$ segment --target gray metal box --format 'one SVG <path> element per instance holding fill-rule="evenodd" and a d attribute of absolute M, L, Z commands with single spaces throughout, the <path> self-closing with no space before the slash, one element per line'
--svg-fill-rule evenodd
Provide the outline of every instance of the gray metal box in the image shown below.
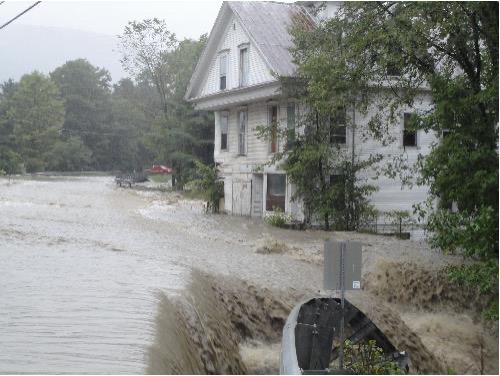
<path fill-rule="evenodd" d="M 324 249 L 324 290 L 341 290 L 340 278 L 341 268 L 340 269 L 341 255 L 341 242 L 337 241 L 326 241 Z M 361 289 L 362 248 L 361 243 L 357 242 L 345 242 L 346 244 L 344 266 L 345 281 L 344 285 L 346 290 L 357 290 Z"/>

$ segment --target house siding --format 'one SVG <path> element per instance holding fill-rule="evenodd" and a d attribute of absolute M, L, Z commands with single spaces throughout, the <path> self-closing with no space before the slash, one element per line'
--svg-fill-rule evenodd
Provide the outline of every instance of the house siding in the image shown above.
<path fill-rule="evenodd" d="M 248 9 L 235 4 L 221 7 L 221 15 L 214 33 L 217 39 L 210 45 L 210 49 L 200 66 L 204 76 L 198 75 L 195 83 L 185 96 L 193 101 L 198 109 L 215 111 L 215 127 L 214 158 L 220 167 L 220 175 L 224 182 L 225 201 L 223 206 L 226 212 L 238 215 L 263 216 L 266 212 L 266 199 L 268 174 L 285 174 L 277 165 L 268 165 L 272 157 L 269 141 L 257 137 L 257 127 L 268 125 L 268 107 L 277 104 L 279 125 L 286 128 L 287 100 L 283 99 L 279 82 L 271 73 L 271 62 L 275 72 L 287 65 L 282 59 L 272 59 L 274 43 L 284 49 L 289 40 L 283 37 L 282 29 L 274 27 L 274 20 L 267 17 L 264 6 L 255 8 L 254 2 L 250 7 L 253 13 L 248 13 Z M 405 112 L 427 111 L 432 105 L 430 94 L 424 91 L 415 101 L 414 108 L 401 110 L 399 125 L 389 127 L 395 141 L 386 146 L 371 137 L 364 138 L 370 119 L 380 111 L 375 104 L 365 115 L 354 113 L 356 128 L 347 132 L 345 151 L 350 152 L 354 140 L 355 154 L 363 159 L 375 154 L 381 154 L 384 158 L 382 164 L 402 154 L 410 165 L 414 164 L 420 154 L 427 155 L 435 142 L 439 141 L 439 136 L 432 132 L 417 131 L 417 147 L 403 147 L 403 116 Z M 377 173 L 372 169 L 359 176 L 380 189 L 371 198 L 371 203 L 382 213 L 379 219 L 382 223 L 387 220 L 385 213 L 396 210 L 413 211 L 413 205 L 428 199 L 429 188 L 425 186 L 402 187 L 401 181 L 383 176 L 373 179 Z M 295 189 L 287 178 L 285 211 L 301 222 L 304 218 L 304 210 L 300 201 L 292 201 Z M 249 72 L 247 85 L 242 89 L 239 85 L 239 52 L 242 45 L 248 46 L 249 55 Z M 246 145 L 246 155 L 238 155 L 238 112 L 242 110 L 247 110 Z M 223 52 L 227 57 L 226 90 L 219 90 L 219 80 L 220 74 L 219 57 Z M 228 125 L 227 150 L 221 150 L 221 115 L 224 110 L 228 113 Z M 340 2 L 330 2 L 317 19 L 330 18 L 338 9 Z M 264 21 L 263 25 L 279 34 L 274 35 L 255 30 L 255 25 Z M 423 231 L 413 231 L 412 235 L 417 238 L 423 237 Z M 285 12 L 288 8 L 286 4 L 274 5 L 273 9 L 280 7 Z M 282 139 L 278 144 L 279 150 L 283 150 L 284 144 Z M 308 110 L 300 105 L 300 114 Z M 253 30 L 251 36 L 247 34 L 245 30 Z M 260 45 L 254 45 L 254 40 L 258 40 Z M 261 55 L 261 51 L 266 51 L 266 56 Z M 282 17 L 281 22 L 287 21 Z"/>
<path fill-rule="evenodd" d="M 201 91 L 201 97 L 221 92 L 219 89 L 219 64 L 218 60 L 221 51 L 227 52 L 228 62 L 228 71 L 226 81 L 226 91 L 240 87 L 239 82 L 239 46 L 249 44 L 249 73 L 247 86 L 252 86 L 267 82 L 277 81 L 272 75 L 268 67 L 236 18 L 233 16 L 228 23 L 222 39 L 212 60 Z"/>
<path fill-rule="evenodd" d="M 364 140 L 361 136 L 361 131 L 367 127 L 370 118 L 377 114 L 377 110 L 374 105 L 369 111 L 365 117 L 358 114 L 356 118 L 357 130 L 355 142 L 356 146 L 356 152 L 360 158 L 364 159 L 374 154 L 381 154 L 384 158 L 383 162 L 389 161 L 394 157 L 403 155 L 410 165 L 414 165 L 417 161 L 419 155 L 427 155 L 430 151 L 433 143 L 438 142 L 439 139 L 434 132 L 425 132 L 422 130 L 417 130 L 417 146 L 404 148 L 402 143 L 403 125 L 403 115 L 405 112 L 412 113 L 429 110 L 431 103 L 431 99 L 429 95 L 423 94 L 416 99 L 415 108 L 403 109 L 400 114 L 399 124 L 390 128 L 390 134 L 396 140 L 385 147 L 381 142 L 371 138 Z M 400 179 L 392 179 L 381 175 L 374 183 L 380 188 L 372 197 L 372 202 L 380 211 L 407 210 L 412 211 L 412 205 L 425 200 L 428 195 L 428 187 L 414 185 L 413 188 L 402 188 Z"/>
<path fill-rule="evenodd" d="M 255 173 L 263 173 L 263 187 L 264 199 L 267 188 L 267 173 L 285 173 L 276 166 L 267 166 L 272 156 L 268 141 L 257 137 L 257 126 L 267 125 L 268 119 L 268 109 L 270 105 L 277 105 L 279 122 L 282 127 L 286 126 L 286 107 L 289 102 L 285 100 L 276 101 L 255 103 L 247 106 L 229 108 L 228 145 L 228 151 L 220 151 L 220 111 L 215 111 L 215 161 L 221 164 L 221 173 L 225 180 L 226 206 L 226 211 L 235 214 L 250 215 L 251 189 L 246 190 L 240 187 L 251 182 Z M 369 119 L 377 113 L 376 105 L 366 115 L 356 114 L 356 129 L 353 136 L 352 130 L 347 130 L 346 149 L 350 153 L 354 136 L 355 152 L 360 159 L 365 159 L 374 154 L 381 154 L 384 158 L 383 163 L 396 156 L 403 154 L 411 165 L 416 162 L 419 154 L 427 155 L 430 151 L 432 144 L 440 140 L 434 132 L 426 132 L 419 130 L 417 134 L 417 147 L 402 147 L 403 113 L 429 110 L 431 103 L 430 95 L 422 95 L 418 100 L 418 104 L 414 108 L 401 111 L 399 125 L 390 128 L 395 141 L 385 146 L 380 142 L 372 138 L 365 139 L 361 133 L 368 125 Z M 379 189 L 371 198 L 371 202 L 381 213 L 380 222 L 387 221 L 383 213 L 398 210 L 406 210 L 412 213 L 414 204 L 424 201 L 428 196 L 429 188 L 425 186 L 402 187 L 400 179 L 392 179 L 381 175 L 376 180 L 374 171 L 368 171 L 359 177 L 366 178 L 369 183 L 376 185 Z M 247 142 L 247 155 L 238 155 L 238 111 L 245 109 L 249 112 L 246 138 Z M 287 180 L 286 207 L 286 212 L 291 213 L 296 220 L 303 220 L 303 208 L 300 202 L 293 202 L 294 186 Z M 424 234 L 420 231 L 413 231 L 414 238 L 421 238 Z M 279 143 L 280 151 L 284 147 L 282 139 Z M 246 200 L 247 204 L 241 204 L 241 200 Z M 262 212 L 265 212 L 265 198 Z M 239 195 L 236 199 L 235 192 Z"/>
<path fill-rule="evenodd" d="M 278 106 L 278 115 L 280 127 L 286 127 L 286 109 L 288 101 L 280 100 L 282 101 L 260 102 L 243 106 L 233 107 L 226 110 L 215 111 L 215 143 L 214 156 L 215 162 L 220 163 L 232 169 L 239 169 L 241 165 L 247 165 L 255 167 L 268 163 L 272 156 L 269 141 L 258 137 L 258 126 L 267 126 L 268 122 L 268 108 L 272 105 Z M 239 155 L 238 150 L 238 134 L 239 130 L 238 119 L 238 112 L 241 110 L 248 110 L 248 120 L 246 136 L 246 155 Z M 220 138 L 221 131 L 220 118 L 223 111 L 227 111 L 229 115 L 228 138 L 228 150 L 220 150 Z M 278 145 L 280 151 L 284 150 L 283 140 L 279 140 Z"/>

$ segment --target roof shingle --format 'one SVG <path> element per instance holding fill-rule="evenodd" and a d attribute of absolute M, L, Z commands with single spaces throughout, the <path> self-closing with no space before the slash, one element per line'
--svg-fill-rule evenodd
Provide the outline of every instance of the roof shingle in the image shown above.
<path fill-rule="evenodd" d="M 274 71 L 280 76 L 293 76 L 296 72 L 297 67 L 294 63 L 289 50 L 293 47 L 293 43 L 292 38 L 289 33 L 289 29 L 293 24 L 295 17 L 300 17 L 313 25 L 314 21 L 301 5 L 272 2 L 250 1 L 235 2 L 231 0 L 228 4 L 247 29 L 251 36 L 257 44 Z"/>

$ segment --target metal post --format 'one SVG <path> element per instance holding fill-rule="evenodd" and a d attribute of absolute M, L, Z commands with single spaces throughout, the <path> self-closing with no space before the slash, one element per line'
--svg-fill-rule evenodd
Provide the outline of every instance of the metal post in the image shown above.
<path fill-rule="evenodd" d="M 345 260 L 346 242 L 342 241 L 340 245 L 341 245 L 340 259 L 340 276 L 341 298 L 341 312 L 340 335 L 340 342 L 339 363 L 339 368 L 342 369 L 344 368 L 344 318 L 345 296 Z"/>

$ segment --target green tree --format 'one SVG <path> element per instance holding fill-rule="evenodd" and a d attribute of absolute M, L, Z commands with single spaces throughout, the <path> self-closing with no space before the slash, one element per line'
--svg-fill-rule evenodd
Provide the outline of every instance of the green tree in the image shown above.
<path fill-rule="evenodd" d="M 129 22 L 124 31 L 123 35 L 119 36 L 120 42 L 119 44 L 122 55 L 121 63 L 128 73 L 138 81 L 145 81 L 152 84 L 156 88 L 160 98 L 163 111 L 167 114 L 169 105 L 171 91 L 170 86 L 173 80 L 171 76 L 171 70 L 167 69 L 168 62 L 170 54 L 176 48 L 178 44 L 175 34 L 169 31 L 164 20 L 155 18 L 151 19 L 146 19 L 140 22 L 134 21 Z"/>
<path fill-rule="evenodd" d="M 17 89 L 18 83 L 10 79 L 0 85 L 0 164 L 0 174 L 2 170 L 3 173 L 9 175 L 22 172 L 22 157 L 16 152 L 16 148 L 14 136 L 14 121 L 7 117 L 7 111 L 11 99 Z"/>
<path fill-rule="evenodd" d="M 270 164 L 279 164 L 295 187 L 294 200 L 301 200 L 306 210 L 306 222 L 311 223 L 316 217 L 323 221 L 325 229 L 330 229 L 331 225 L 338 230 L 354 230 L 358 228 L 365 212 L 367 212 L 370 206 L 368 199 L 372 193 L 376 191 L 376 187 L 360 177 L 364 170 L 380 161 L 379 155 L 365 160 L 360 160 L 354 152 L 345 147 L 345 136 L 342 141 L 335 139 L 338 127 L 345 133 L 347 128 L 354 129 L 353 119 L 345 116 L 344 107 L 331 106 L 326 110 L 315 107 L 315 102 L 309 96 L 308 92 L 300 89 L 308 79 L 304 77 L 302 80 L 291 82 L 285 79 L 286 91 L 299 90 L 302 105 L 306 105 L 308 109 L 304 115 L 296 117 L 292 140 L 290 130 L 276 124 L 259 128 L 259 137 L 270 139 L 273 133 L 285 143 L 285 148 L 274 154 Z"/>
<path fill-rule="evenodd" d="M 199 40 L 186 39 L 179 42 L 173 33 L 168 31 L 167 26 L 163 20 L 152 19 L 139 22 L 130 22 L 120 39 L 120 44 L 122 51 L 122 63 L 126 70 L 130 73 L 139 81 L 152 86 L 156 89 L 162 113 L 157 113 L 152 123 L 151 131 L 145 134 L 146 143 L 154 155 L 155 163 L 168 164 L 174 168 L 172 183 L 177 189 L 181 189 L 194 173 L 195 161 L 199 159 L 204 163 L 209 164 L 213 162 L 213 115 L 204 111 L 194 111 L 191 104 L 184 102 L 183 97 L 197 62 L 206 43 L 206 36 L 202 36 Z"/>
<path fill-rule="evenodd" d="M 82 140 L 78 137 L 68 137 L 70 138 L 59 139 L 54 145 L 52 150 L 49 155 L 48 162 L 48 169 L 55 171 L 80 171 L 87 170 L 91 162 L 91 158 L 92 152 L 84 145 Z"/>
<path fill-rule="evenodd" d="M 114 157 L 110 152 L 110 137 L 112 133 L 111 124 L 111 92 L 110 87 L 111 77 L 108 71 L 94 66 L 84 59 L 69 61 L 54 70 L 51 74 L 51 78 L 57 85 L 65 102 L 66 114 L 63 130 L 64 135 L 72 138 L 79 137 L 87 148 L 92 151 L 91 167 L 95 169 L 105 169 L 113 167 Z"/>
<path fill-rule="evenodd" d="M 330 105 L 332 96 L 345 95 L 353 99 L 357 110 L 371 119 L 366 134 L 378 139 L 384 144 L 394 142 L 392 129 L 399 122 L 403 108 L 416 108 L 420 99 L 428 93 L 432 96 L 432 108 L 426 112 L 417 111 L 411 121 L 414 128 L 444 136 L 441 141 L 433 145 L 430 154 L 424 157 L 415 165 L 407 165 L 399 155 L 387 166 L 386 171 L 390 176 L 399 176 L 405 184 L 424 184 L 429 186 L 431 194 L 427 205 L 422 204 L 415 209 L 428 223 L 431 245 L 448 252 L 459 252 L 483 263 L 488 273 L 474 274 L 474 268 L 463 267 L 455 276 L 464 283 L 480 285 L 487 279 L 487 286 L 497 286 L 498 280 L 498 2 L 350 2 L 343 5 L 335 18 L 322 22 L 317 29 L 298 27 L 292 32 L 297 46 L 294 56 L 302 74 L 308 78 L 307 89 L 319 107 Z M 439 207 L 432 209 L 432 202 L 440 202 Z M 449 209 L 452 203 L 457 207 L 457 212 Z"/>
<path fill-rule="evenodd" d="M 28 172 L 44 170 L 48 164 L 50 152 L 58 138 L 64 122 L 64 105 L 56 85 L 46 76 L 36 71 L 22 77 L 16 91 L 7 102 L 6 118 L 13 126 L 13 134 L 17 152 L 22 158 Z"/>
<path fill-rule="evenodd" d="M 112 119 L 111 124 L 112 134 L 109 138 L 109 142 L 110 152 L 113 156 L 114 160 L 113 167 L 123 171 L 142 170 L 143 167 L 151 163 L 153 159 L 153 153 L 148 149 L 144 138 L 149 134 L 154 117 L 148 114 L 147 108 L 151 108 L 150 97 L 144 96 L 144 89 L 140 84 L 136 85 L 129 79 L 121 79 L 114 87 L 112 96 L 111 111 Z"/>
<path fill-rule="evenodd" d="M 21 156 L 12 150 L 6 149 L 2 149 L 0 152 L 0 176 L 4 174 L 10 176 L 10 175 L 22 173 L 22 160 Z"/>

